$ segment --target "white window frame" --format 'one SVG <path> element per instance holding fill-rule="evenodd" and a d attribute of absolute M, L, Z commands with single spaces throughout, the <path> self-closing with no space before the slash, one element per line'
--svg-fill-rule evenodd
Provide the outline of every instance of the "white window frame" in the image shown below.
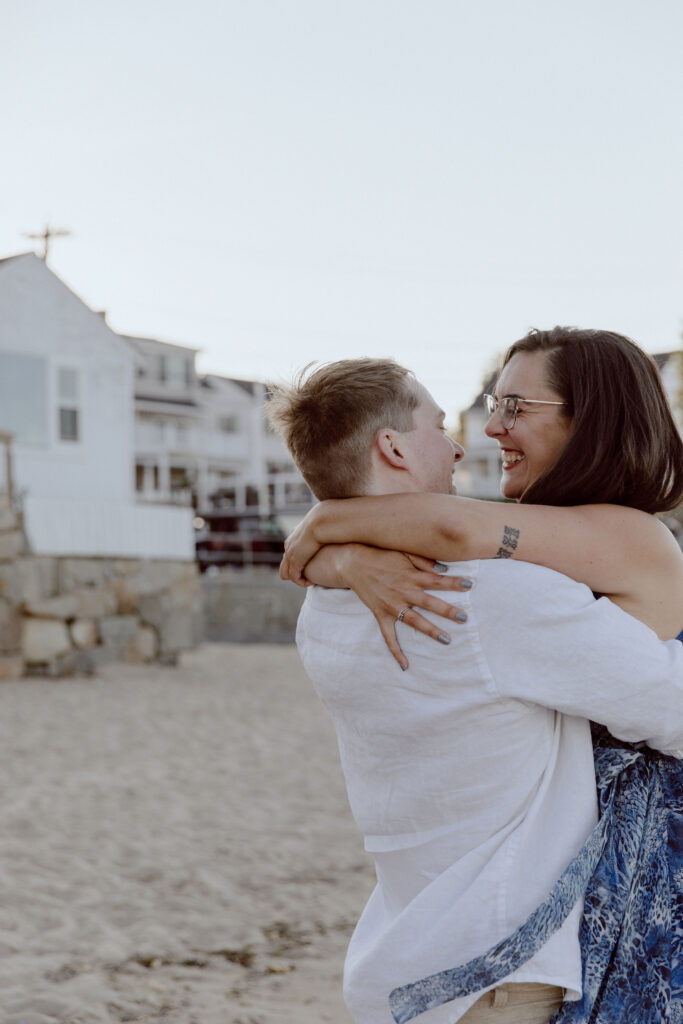
<path fill-rule="evenodd" d="M 82 374 L 79 368 L 71 365 L 59 364 L 56 367 L 55 387 L 56 405 L 56 437 L 59 444 L 71 446 L 83 442 L 83 424 L 81 395 L 82 391 Z M 76 437 L 65 437 L 62 433 L 62 412 L 70 412 L 75 414 L 76 432 Z M 62 393 L 62 373 L 72 374 L 75 381 L 75 396 Z"/>

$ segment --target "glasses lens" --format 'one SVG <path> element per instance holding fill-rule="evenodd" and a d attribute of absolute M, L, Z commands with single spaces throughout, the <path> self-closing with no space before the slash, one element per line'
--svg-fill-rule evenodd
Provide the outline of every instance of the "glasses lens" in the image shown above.
<path fill-rule="evenodd" d="M 489 417 L 493 415 L 495 411 L 497 403 L 496 399 L 491 395 L 485 393 L 484 398 L 486 411 Z"/>
<path fill-rule="evenodd" d="M 515 425 L 517 409 L 517 399 L 513 397 L 509 397 L 502 400 L 500 404 L 502 424 L 506 430 L 510 429 Z"/>

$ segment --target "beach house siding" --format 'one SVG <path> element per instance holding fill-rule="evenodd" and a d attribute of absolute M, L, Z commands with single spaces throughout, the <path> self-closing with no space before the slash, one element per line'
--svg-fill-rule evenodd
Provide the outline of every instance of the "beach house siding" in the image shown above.
<path fill-rule="evenodd" d="M 29 541 L 34 552 L 49 554 L 193 558 L 191 516 L 179 509 L 149 510 L 136 507 L 134 485 L 134 420 L 133 403 L 135 351 L 107 325 L 103 316 L 89 309 L 36 255 L 29 253 L 0 260 L 0 430 L 12 433 L 14 491 L 22 506 Z"/>
<path fill-rule="evenodd" d="M 156 339 L 128 336 L 124 337 L 136 351 L 135 392 L 135 487 L 138 501 L 145 504 L 170 503 L 190 505 L 200 513 L 219 507 L 259 506 L 263 513 L 275 511 L 296 523 L 313 501 L 280 436 L 271 430 L 265 416 L 267 397 L 264 383 L 209 374 L 198 376 L 195 365 L 196 350 Z"/>

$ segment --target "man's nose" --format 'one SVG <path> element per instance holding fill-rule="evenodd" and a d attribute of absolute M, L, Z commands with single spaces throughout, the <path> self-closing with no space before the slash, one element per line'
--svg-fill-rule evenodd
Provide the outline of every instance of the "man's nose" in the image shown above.
<path fill-rule="evenodd" d="M 453 448 L 453 454 L 454 462 L 460 462 L 464 457 L 465 451 L 462 445 L 457 442 L 447 435 L 446 435 Z"/>

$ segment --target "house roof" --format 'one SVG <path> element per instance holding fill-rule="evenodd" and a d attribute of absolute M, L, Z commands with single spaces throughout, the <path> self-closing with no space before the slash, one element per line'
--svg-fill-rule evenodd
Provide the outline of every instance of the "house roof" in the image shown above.
<path fill-rule="evenodd" d="M 25 251 L 27 252 L 20 253 L 5 257 L 0 257 L 0 264 L 5 264 L 22 258 L 28 256 L 37 255 L 31 251 Z"/>
<path fill-rule="evenodd" d="M 211 373 L 203 376 L 201 381 L 202 385 L 209 388 L 213 386 L 212 381 L 214 380 L 231 384 L 240 388 L 253 397 L 261 386 L 261 382 L 228 377 Z"/>
<path fill-rule="evenodd" d="M 477 409 L 482 409 L 484 405 L 483 395 L 486 393 L 491 393 L 494 387 L 498 375 L 494 373 L 485 384 L 482 390 L 475 400 L 464 412 L 468 412 Z"/>
<path fill-rule="evenodd" d="M 0 271 L 4 274 L 14 273 L 18 274 L 27 273 L 37 277 L 37 281 L 43 280 L 52 282 L 69 294 L 72 300 L 80 305 L 87 313 L 93 317 L 98 325 L 97 332 L 101 336 L 106 335 L 109 343 L 117 346 L 130 357 L 132 354 L 131 347 L 124 338 L 110 327 L 101 313 L 93 309 L 47 265 L 45 261 L 33 251 L 29 251 L 0 258 Z M 9 282 L 11 288 L 11 280 L 9 276 L 3 283 Z M 18 268 L 20 263 L 25 264 L 25 269 Z M 32 301 L 24 297 L 21 301 Z"/>
<path fill-rule="evenodd" d="M 172 342 L 146 336 L 124 334 L 119 335 L 136 348 L 136 343 L 140 343 L 144 346 L 145 342 L 171 349 L 175 348 L 187 352 L 196 353 L 201 350 L 194 347 L 186 345 L 182 345 Z"/>
<path fill-rule="evenodd" d="M 669 360 L 674 354 L 674 352 L 666 352 L 662 353 L 656 353 L 652 354 L 652 357 L 655 361 L 660 370 L 667 364 Z"/>

